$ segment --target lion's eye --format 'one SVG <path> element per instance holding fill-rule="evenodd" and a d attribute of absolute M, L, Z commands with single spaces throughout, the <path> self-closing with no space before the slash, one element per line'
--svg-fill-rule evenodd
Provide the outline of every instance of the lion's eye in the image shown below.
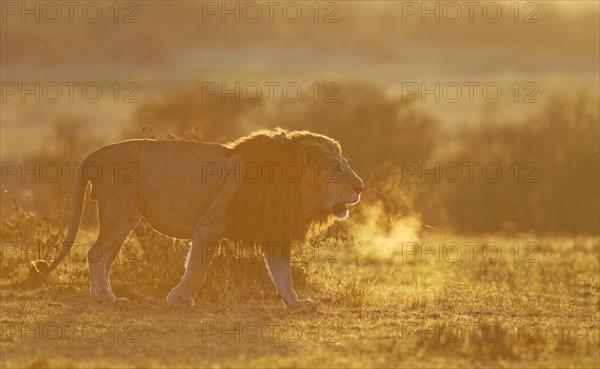
<path fill-rule="evenodd" d="M 340 172 L 340 173 L 342 172 L 341 168 L 339 164 L 336 164 L 335 166 L 335 170 L 336 172 Z"/>

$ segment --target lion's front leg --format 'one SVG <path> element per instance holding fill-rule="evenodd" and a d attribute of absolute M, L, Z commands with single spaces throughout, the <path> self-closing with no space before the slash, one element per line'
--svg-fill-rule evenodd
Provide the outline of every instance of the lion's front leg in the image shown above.
<path fill-rule="evenodd" d="M 293 286 L 291 266 L 291 257 L 290 248 L 279 244 L 265 244 L 262 248 L 265 261 L 267 265 L 271 278 L 275 285 L 279 296 L 285 304 L 286 308 L 290 309 L 314 305 L 314 301 L 309 299 L 300 300 L 294 290 Z"/>
<path fill-rule="evenodd" d="M 204 285 L 206 281 L 210 266 L 217 250 L 218 244 L 223 236 L 224 226 L 224 218 L 227 207 L 227 202 L 223 199 L 230 199 L 237 187 L 237 183 L 233 181 L 231 182 L 226 182 L 203 216 L 198 221 L 192 237 L 192 244 L 187 261 L 186 270 L 179 284 L 171 290 L 167 297 L 167 301 L 171 304 L 183 304 L 193 306 L 196 295 Z"/>

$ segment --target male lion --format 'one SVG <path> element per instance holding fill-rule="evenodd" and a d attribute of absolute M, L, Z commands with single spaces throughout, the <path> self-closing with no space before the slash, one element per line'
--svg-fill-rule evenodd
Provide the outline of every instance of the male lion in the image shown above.
<path fill-rule="evenodd" d="M 62 250 L 50 264 L 42 260 L 34 262 L 36 271 L 45 274 L 53 270 L 69 252 L 79 227 L 88 182 L 91 182 L 90 198 L 97 201 L 99 232 L 95 246 L 87 252 L 93 299 L 98 302 L 113 302 L 127 299 L 115 297 L 108 278 L 112 263 L 123 241 L 142 216 L 158 231 L 173 237 L 193 240 L 185 273 L 180 282 L 167 296 L 168 302 L 193 305 L 195 296 L 204 284 L 212 260 L 214 245 L 222 239 L 235 242 L 254 242 L 261 246 L 270 275 L 285 306 L 291 308 L 312 304 L 311 299 L 299 300 L 292 283 L 289 242 L 303 242 L 310 227 L 328 225 L 333 219 L 348 217 L 347 205 L 357 203 L 365 185 L 342 157 L 339 143 L 328 137 L 306 131 L 288 131 L 277 129 L 259 131 L 225 145 L 187 141 L 129 140 L 104 147 L 90 154 L 79 168 L 75 184 L 72 216 Z"/>

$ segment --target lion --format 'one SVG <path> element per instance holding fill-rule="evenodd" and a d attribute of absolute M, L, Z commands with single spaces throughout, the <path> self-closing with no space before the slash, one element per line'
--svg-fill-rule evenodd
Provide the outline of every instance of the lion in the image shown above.
<path fill-rule="evenodd" d="M 142 217 L 157 231 L 171 237 L 192 240 L 184 274 L 179 283 L 167 296 L 167 303 L 193 305 L 197 292 L 204 286 L 213 257 L 214 245 L 220 242 L 252 242 L 261 247 L 266 265 L 279 297 L 287 309 L 315 304 L 311 299 L 300 299 L 293 288 L 289 242 L 303 242 L 311 229 L 327 227 L 335 220 L 347 218 L 349 205 L 357 204 L 365 184 L 350 167 L 342 154 L 340 144 L 332 138 L 307 131 L 290 131 L 279 129 L 257 131 L 227 144 L 208 143 L 193 141 L 171 141 L 144 139 L 128 140 L 103 147 L 92 153 L 79 166 L 74 186 L 74 198 L 69 226 L 61 251 L 49 264 L 42 260 L 33 262 L 35 271 L 46 275 L 58 266 L 72 246 L 80 224 L 86 193 L 97 203 L 99 229 L 96 243 L 87 253 L 93 301 L 114 303 L 128 300 L 114 295 L 109 279 L 111 266 L 124 240 Z"/>

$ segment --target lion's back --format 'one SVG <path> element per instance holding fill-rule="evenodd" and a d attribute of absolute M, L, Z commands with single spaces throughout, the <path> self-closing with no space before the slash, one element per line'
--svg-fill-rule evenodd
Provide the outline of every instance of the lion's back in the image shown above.
<path fill-rule="evenodd" d="M 218 176 L 207 176 L 206 169 L 217 164 L 223 163 L 231 158 L 231 150 L 223 145 L 190 141 L 128 140 L 104 147 L 90 155 L 87 160 L 99 166 L 103 173 L 109 174 L 94 183 L 94 191 L 100 195 L 99 201 L 112 201 L 123 196 L 136 197 L 141 214 L 158 230 L 175 237 L 189 238 L 198 220 L 216 196 L 221 184 Z"/>

